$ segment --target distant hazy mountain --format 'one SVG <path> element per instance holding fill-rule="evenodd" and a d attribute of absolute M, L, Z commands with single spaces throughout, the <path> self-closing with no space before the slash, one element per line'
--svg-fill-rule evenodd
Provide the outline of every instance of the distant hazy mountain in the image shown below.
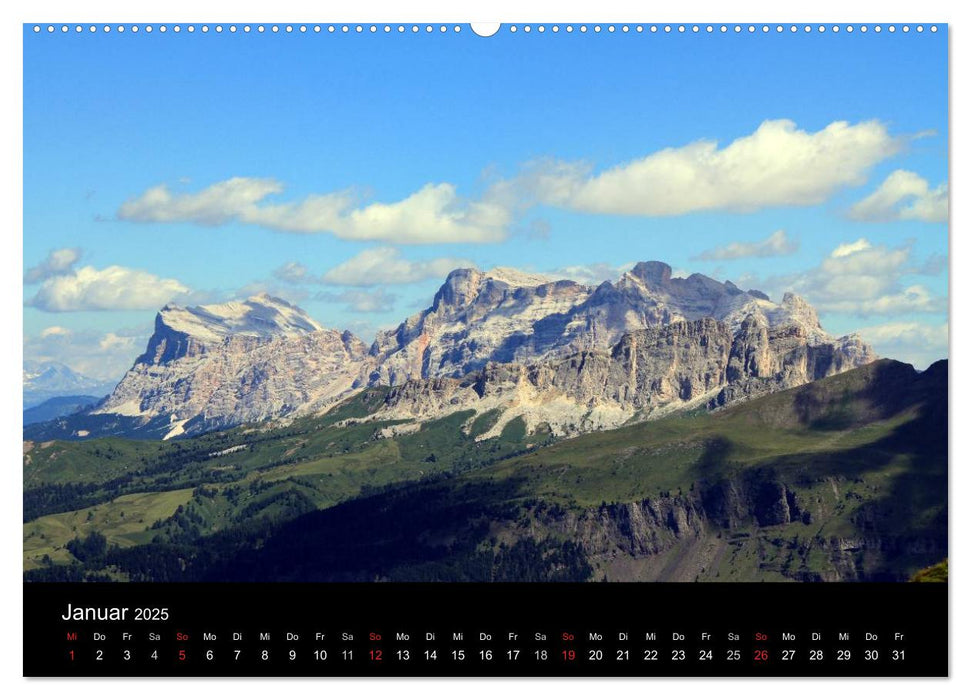
<path fill-rule="evenodd" d="M 23 411 L 23 425 L 28 425 L 47 421 L 76 413 L 84 409 L 90 409 L 104 397 L 80 395 L 82 396 L 70 396 L 54 397 Z"/>
<path fill-rule="evenodd" d="M 377 417 L 426 420 L 461 410 L 498 411 L 494 431 L 521 416 L 530 431 L 541 428 L 562 436 L 657 417 L 682 406 L 717 406 L 809 382 L 872 362 L 877 356 L 856 334 L 836 338 L 823 331 L 813 307 L 792 293 L 776 303 L 757 290 L 746 291 L 699 274 L 676 279 L 666 263 L 641 262 L 618 280 L 594 286 L 501 268 L 486 272 L 464 268 L 450 273 L 430 306 L 377 338 L 370 348 L 352 334 L 323 328 L 298 307 L 265 294 L 239 302 L 186 308 L 170 305 L 160 310 L 149 345 L 105 402 L 88 415 L 37 428 L 29 436 L 38 438 L 133 434 L 171 438 L 249 422 L 319 413 L 366 386 L 395 386 Z"/>
<path fill-rule="evenodd" d="M 52 398 L 68 396 L 95 396 L 99 398 L 110 394 L 115 387 L 116 382 L 108 382 L 85 376 L 58 362 L 25 362 L 23 368 L 23 404 L 25 409 L 36 406 Z"/>

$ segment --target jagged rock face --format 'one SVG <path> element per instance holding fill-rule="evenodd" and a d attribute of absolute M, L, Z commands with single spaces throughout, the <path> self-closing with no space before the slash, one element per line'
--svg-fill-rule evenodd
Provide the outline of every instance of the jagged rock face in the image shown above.
<path fill-rule="evenodd" d="M 635 418 L 649 418 L 691 405 L 720 406 L 762 394 L 801 385 L 876 359 L 862 343 L 856 356 L 843 352 L 841 344 L 811 345 L 807 332 L 797 325 L 770 329 L 762 318 L 749 315 L 735 333 L 727 323 L 708 318 L 690 322 L 681 321 L 627 333 L 607 352 L 585 350 L 570 356 L 529 365 L 493 363 L 461 379 L 409 380 L 386 395 L 384 408 L 375 414 L 375 418 L 427 418 L 462 409 L 502 411 L 502 417 L 484 437 L 496 435 L 511 419 L 522 417 L 531 431 L 545 423 L 557 435 L 616 427 Z"/>
<path fill-rule="evenodd" d="M 468 269 L 452 271 L 436 295 L 430 308 L 412 316 L 393 331 L 379 333 L 371 349 L 377 368 L 369 378 L 371 384 L 396 385 L 408 379 L 442 376 L 461 376 L 491 361 L 512 362 L 536 358 L 537 351 L 525 340 L 538 333 L 539 346 L 552 348 L 562 341 L 562 333 L 544 331 L 543 324 L 566 314 L 590 296 L 591 288 L 569 281 L 544 281 L 540 278 L 520 275 L 514 276 L 505 271 L 489 273 Z"/>
<path fill-rule="evenodd" d="M 705 557 L 685 555 L 726 546 L 721 534 L 741 530 L 767 528 L 796 522 L 813 523 L 813 503 L 802 503 L 797 488 L 767 475 L 757 480 L 723 480 L 713 484 L 702 484 L 690 493 L 665 495 L 629 503 L 612 503 L 582 511 L 534 512 L 529 527 L 534 538 L 552 532 L 582 545 L 587 556 L 609 569 L 613 560 L 639 561 L 646 565 L 638 569 L 645 580 L 690 581 L 702 576 L 711 581 L 711 573 L 704 569 Z M 892 579 L 895 568 L 887 562 L 915 556 L 927 560 L 947 557 L 947 539 L 922 533 L 886 535 L 875 532 L 870 536 L 841 537 L 816 535 L 805 545 L 826 563 L 819 571 L 797 566 L 783 573 L 788 579 L 811 581 L 852 581 Z"/>
<path fill-rule="evenodd" d="M 657 261 L 639 263 L 615 283 L 605 282 L 595 288 L 566 280 L 545 280 L 540 276 L 513 275 L 507 270 L 457 270 L 451 273 L 430 308 L 411 317 L 394 330 L 380 334 L 370 350 L 377 364 L 369 383 L 395 385 L 407 379 L 438 377 L 460 377 L 491 362 L 527 363 L 552 357 L 562 357 L 587 349 L 607 350 L 627 333 L 670 323 L 709 318 L 727 323 L 735 331 L 751 315 L 770 327 L 797 326 L 814 345 L 834 340 L 823 331 L 813 308 L 794 294 L 786 294 L 781 304 L 772 303 L 765 294 L 756 290 L 745 292 L 730 282 L 721 283 L 698 273 L 686 278 L 673 278 L 669 265 Z"/>
<path fill-rule="evenodd" d="M 614 427 L 632 419 L 650 418 L 687 405 L 717 406 L 818 379 L 872 361 L 876 356 L 856 335 L 836 339 L 822 331 L 814 309 L 797 296 L 788 293 L 778 305 L 756 290 L 747 291 L 698 274 L 677 279 L 663 262 L 641 262 L 615 282 L 605 282 L 595 287 L 507 269 L 452 271 L 429 307 L 390 331 L 379 334 L 370 349 L 353 335 L 324 329 L 295 306 L 266 295 L 222 305 L 162 308 L 147 349 L 97 412 L 149 418 L 170 416 L 173 435 L 327 409 L 357 387 L 382 385 L 394 387 L 376 418 L 427 419 L 462 409 L 501 410 L 503 416 L 494 431 L 521 415 L 531 430 L 545 423 L 560 435 Z"/>
<path fill-rule="evenodd" d="M 871 348 L 855 335 L 838 338 L 814 336 L 802 325 L 788 325 L 770 329 L 753 316 L 742 323 L 736 336 L 726 372 L 727 384 L 720 393 L 715 403 L 725 405 L 741 398 L 750 398 L 783 388 L 796 386 L 861 366 L 877 359 Z"/>
<path fill-rule="evenodd" d="M 280 300 L 263 295 L 240 303 L 187 308 L 167 306 L 157 315 L 155 331 L 144 354 L 139 357 L 108 399 L 96 412 L 146 417 L 169 416 L 172 426 L 169 436 L 279 417 L 295 411 L 326 408 L 355 388 L 368 347 L 351 333 L 324 329 L 298 309 Z"/>

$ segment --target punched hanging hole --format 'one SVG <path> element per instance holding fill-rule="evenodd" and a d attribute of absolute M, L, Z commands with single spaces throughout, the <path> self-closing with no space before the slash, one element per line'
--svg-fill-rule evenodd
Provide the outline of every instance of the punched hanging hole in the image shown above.
<path fill-rule="evenodd" d="M 501 24 L 499 23 L 471 23 L 470 27 L 477 36 L 484 37 L 490 37 L 494 35 L 499 31 Z"/>

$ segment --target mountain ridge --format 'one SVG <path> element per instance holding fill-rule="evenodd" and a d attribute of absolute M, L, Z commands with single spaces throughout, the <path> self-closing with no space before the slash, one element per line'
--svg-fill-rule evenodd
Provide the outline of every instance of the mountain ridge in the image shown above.
<path fill-rule="evenodd" d="M 666 324 L 624 334 L 618 342 L 606 351 L 590 349 L 565 357 L 528 365 L 491 363 L 463 377 L 408 380 L 392 388 L 385 399 L 385 408 L 374 413 L 373 420 L 430 418 L 450 410 L 500 411 L 500 416 L 481 440 L 498 435 L 511 420 L 522 417 L 529 433 L 544 427 L 559 436 L 618 427 L 633 420 L 655 418 L 686 407 L 701 406 L 712 409 L 767 393 L 804 384 L 855 366 L 852 359 L 832 351 L 832 345 L 810 345 L 807 337 L 794 327 L 768 328 L 762 319 L 747 317 L 738 333 L 733 333 L 727 323 L 708 318 Z"/>
<path fill-rule="evenodd" d="M 28 410 L 54 398 L 73 396 L 92 396 L 101 397 L 110 394 L 117 383 L 90 377 L 80 373 L 63 363 L 51 361 L 42 362 L 25 362 L 22 370 L 23 392 L 23 407 Z"/>
<path fill-rule="evenodd" d="M 605 281 L 595 286 L 507 268 L 485 271 L 467 267 L 450 272 L 429 307 L 410 316 L 395 329 L 379 333 L 369 348 L 353 334 L 324 328 L 295 305 L 265 294 L 239 302 L 193 307 L 165 306 L 156 317 L 156 327 L 147 347 L 106 401 L 94 410 L 95 415 L 126 417 L 135 431 L 139 420 L 156 431 L 168 421 L 167 438 L 244 423 L 279 419 L 325 411 L 350 394 L 369 386 L 411 387 L 427 405 L 413 405 L 405 419 L 428 419 L 462 407 L 479 413 L 497 408 L 496 401 L 455 395 L 444 404 L 434 394 L 457 380 L 467 386 L 488 369 L 490 398 L 495 399 L 515 376 L 530 376 L 537 390 L 534 413 L 525 416 L 514 392 L 505 399 L 506 422 L 522 414 L 532 430 L 543 424 L 566 433 L 615 426 L 638 416 L 629 407 L 661 395 L 674 409 L 700 400 L 697 390 L 671 390 L 669 372 L 714 394 L 707 399 L 713 407 L 816 379 L 875 360 L 873 350 L 854 334 L 835 338 L 824 331 L 812 306 L 790 292 L 777 304 L 757 290 L 743 291 L 731 282 L 720 282 L 700 274 L 675 278 L 666 262 L 640 262 L 614 282 Z M 609 356 L 624 339 L 636 345 L 638 334 L 654 332 L 663 328 L 664 342 L 686 344 L 663 364 L 641 355 L 639 381 L 625 384 L 620 367 L 602 367 L 604 387 L 618 383 L 641 399 L 588 388 L 545 395 L 542 390 L 562 388 L 570 358 L 585 357 L 610 364 Z M 718 368 L 703 365 L 714 336 L 726 352 Z M 708 333 L 689 333 L 687 324 L 707 324 Z M 421 392 L 420 382 L 441 382 L 436 388 Z M 654 403 L 641 419 L 663 407 Z M 547 414 L 557 405 L 562 419 Z M 799 360 L 779 359 L 794 352 Z M 71 428 L 64 422 L 56 436 Z M 591 381 L 590 371 L 577 381 Z"/>

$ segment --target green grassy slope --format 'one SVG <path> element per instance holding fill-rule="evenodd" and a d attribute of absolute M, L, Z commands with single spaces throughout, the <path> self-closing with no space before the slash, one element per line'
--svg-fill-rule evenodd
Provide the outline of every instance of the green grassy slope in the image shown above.
<path fill-rule="evenodd" d="M 901 363 L 883 361 L 799 388 L 770 395 L 716 413 L 695 412 L 556 442 L 545 436 L 526 436 L 521 422 L 511 423 L 499 438 L 479 443 L 473 440 L 495 421 L 487 414 L 472 420 L 470 436 L 463 432 L 471 413 L 458 413 L 394 438 L 376 439 L 376 431 L 389 425 L 357 422 L 383 400 L 383 390 L 366 390 L 327 415 L 268 432 L 242 428 L 174 444 L 117 441 L 36 445 L 25 456 L 26 497 L 39 517 L 25 523 L 25 567 L 39 567 L 37 576 L 62 575 L 44 562 L 76 563 L 65 545 L 95 529 L 123 550 L 83 564 L 86 570 L 118 578 L 425 579 L 793 580 L 902 579 L 947 555 L 947 369 L 941 362 L 920 375 Z M 140 532 L 115 515 L 125 497 L 141 498 L 146 512 L 172 511 Z M 179 492 L 179 503 L 161 496 Z M 50 510 L 64 501 L 73 507 Z"/>
<path fill-rule="evenodd" d="M 473 413 L 463 411 L 426 424 L 416 431 L 390 439 L 378 439 L 377 433 L 395 422 L 360 422 L 384 400 L 384 389 L 367 389 L 321 417 L 305 418 L 281 428 L 259 430 L 245 427 L 177 442 L 155 442 L 108 437 L 84 442 L 54 441 L 25 445 L 24 464 L 24 564 L 26 569 L 73 561 L 65 544 L 94 530 L 106 536 L 108 544 L 122 547 L 149 542 L 185 541 L 247 523 L 286 520 L 314 509 L 324 508 L 394 482 L 421 479 L 445 472 L 460 473 L 525 449 L 525 430 L 521 421 L 511 422 L 499 437 L 477 443 L 474 438 L 484 430 L 480 421 L 473 424 L 468 434 L 462 428 Z M 129 506 L 124 520 L 107 515 L 134 502 L 145 504 L 146 513 L 133 520 L 135 509 Z M 89 512 L 96 513 L 94 520 L 86 520 Z"/>
<path fill-rule="evenodd" d="M 696 538 L 672 539 L 669 550 L 649 563 L 620 551 L 598 551 L 597 572 L 610 577 L 746 580 L 831 579 L 865 576 L 900 578 L 928 562 L 927 549 L 946 552 L 947 459 L 947 400 L 946 365 L 938 366 L 921 375 L 901 363 L 883 362 L 711 414 L 697 412 L 575 438 L 467 475 L 464 480 L 499 480 L 517 483 L 521 502 L 536 500 L 586 514 L 604 504 L 672 501 L 692 512 L 720 513 L 742 504 L 740 516 L 707 522 Z M 784 523 L 771 514 L 776 489 L 786 494 L 791 512 Z M 550 519 L 532 516 L 532 527 Z"/>
<path fill-rule="evenodd" d="M 916 573 L 911 580 L 918 583 L 946 583 L 948 580 L 948 560 L 946 559 L 934 565 L 923 569 Z"/>

